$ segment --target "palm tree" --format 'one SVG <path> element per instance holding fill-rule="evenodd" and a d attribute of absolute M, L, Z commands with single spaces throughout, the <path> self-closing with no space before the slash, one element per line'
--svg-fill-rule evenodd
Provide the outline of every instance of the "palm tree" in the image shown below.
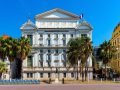
<path fill-rule="evenodd" d="M 79 39 L 77 38 L 73 38 L 69 40 L 71 41 L 68 42 L 68 46 L 67 57 L 68 60 L 67 61 L 69 65 L 73 67 L 77 67 L 77 68 L 74 69 L 77 69 L 77 78 L 76 79 L 78 80 L 78 64 L 79 50 L 78 52 L 79 48 L 79 42 L 78 44 Z"/>
<path fill-rule="evenodd" d="M 86 64 L 88 58 L 91 56 L 92 52 L 92 43 L 90 39 L 91 38 L 85 37 L 81 37 L 83 38 L 78 37 L 80 38 L 71 39 L 68 43 L 68 50 L 67 55 L 69 64 L 73 66 L 73 65 L 77 66 L 77 70 L 78 69 L 78 61 L 82 61 L 81 62 L 80 64 L 82 64 L 82 76 L 82 81 L 85 81 L 83 80 L 84 76 L 84 71 L 83 70 L 85 66 L 85 63 L 87 66 L 87 62 Z M 80 67 L 81 65 L 79 65 Z"/>
<path fill-rule="evenodd" d="M 110 41 L 104 41 L 100 46 L 100 47 L 97 53 L 98 53 L 99 57 L 99 58 L 103 60 L 103 64 L 105 65 L 105 80 L 107 76 L 107 64 L 113 57 L 116 51 L 116 48 L 111 45 Z"/>
<path fill-rule="evenodd" d="M 8 58 L 10 62 L 11 75 L 9 76 L 12 76 L 12 79 L 19 79 L 21 78 L 22 66 L 22 62 L 28 55 L 30 51 L 31 47 L 29 41 L 29 39 L 27 38 L 21 37 L 20 39 L 16 39 L 9 37 L 9 39 L 6 35 L 6 37 L 3 38 L 2 36 L 0 39 L 0 57 L 4 62 L 5 57 L 9 57 Z M 12 66 L 11 64 L 12 62 Z"/>
<path fill-rule="evenodd" d="M 1 60 L 3 60 L 4 61 L 6 57 L 8 57 L 10 62 L 10 74 L 9 72 L 10 75 L 8 76 L 11 76 L 11 63 L 14 59 L 13 56 L 10 55 L 14 53 L 11 52 L 13 51 L 12 48 L 12 43 L 11 43 L 13 39 L 10 37 L 6 35 L 5 35 L 1 37 L 0 38 L 0 56 Z"/>
<path fill-rule="evenodd" d="M 2 37 L 0 37 L 0 58 L 4 61 L 7 54 L 6 50 L 7 51 L 6 45 L 7 45 L 6 39 L 5 39 Z"/>
<path fill-rule="evenodd" d="M 85 79 L 86 79 L 87 75 L 87 70 L 86 69 L 88 68 L 87 64 L 88 66 L 87 61 L 90 56 L 91 58 L 92 50 L 92 43 L 90 39 L 91 38 L 86 37 L 82 37 L 81 39 L 81 43 L 79 51 L 79 56 L 81 60 L 82 68 L 82 81 L 84 81 L 83 77 L 84 79 L 84 71 L 83 70 L 85 66 L 85 77 L 86 75 Z"/>
<path fill-rule="evenodd" d="M 28 38 L 20 37 L 22 38 L 18 39 L 15 41 L 13 50 L 14 50 L 15 55 L 14 59 L 15 57 L 13 68 L 14 69 L 12 77 L 14 79 L 21 79 L 22 75 L 22 64 L 23 60 L 27 57 L 30 52 L 31 48 L 29 39 Z"/>
<path fill-rule="evenodd" d="M 2 78 L 2 74 L 6 72 L 7 72 L 7 65 L 4 63 L 6 62 L 0 61 L 0 80 Z"/>

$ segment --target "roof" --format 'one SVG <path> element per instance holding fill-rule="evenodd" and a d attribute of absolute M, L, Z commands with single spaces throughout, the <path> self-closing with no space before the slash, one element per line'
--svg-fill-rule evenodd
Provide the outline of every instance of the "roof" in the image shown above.
<path fill-rule="evenodd" d="M 46 12 L 39 14 L 35 16 L 35 19 L 42 18 L 44 17 L 42 16 L 48 15 L 55 12 L 63 13 L 63 14 L 73 17 L 71 18 L 79 19 L 79 16 L 69 12 L 58 8 L 56 8 L 51 10 L 50 10 Z"/>
<path fill-rule="evenodd" d="M 86 26 L 90 28 L 92 31 L 93 29 L 93 28 L 86 20 L 82 20 L 82 23 L 81 21 L 77 27 L 78 28 L 80 28 L 82 26 Z"/>
<path fill-rule="evenodd" d="M 5 39 L 7 39 L 11 37 L 7 35 L 3 35 L 2 38 Z"/>
<path fill-rule="evenodd" d="M 28 20 L 28 21 L 23 24 L 20 28 L 21 30 L 28 29 L 36 29 L 37 28 L 33 22 L 29 19 Z"/>
<path fill-rule="evenodd" d="M 119 22 L 116 27 L 115 27 L 113 32 L 115 32 L 118 27 L 120 26 L 120 22 Z"/>

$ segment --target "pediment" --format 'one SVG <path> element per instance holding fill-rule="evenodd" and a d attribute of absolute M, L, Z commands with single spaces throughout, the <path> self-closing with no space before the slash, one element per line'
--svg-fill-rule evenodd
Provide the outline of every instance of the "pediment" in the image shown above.
<path fill-rule="evenodd" d="M 91 30 L 92 29 L 88 26 L 82 25 L 84 26 L 79 26 L 79 29 L 87 30 Z"/>
<path fill-rule="evenodd" d="M 58 19 L 59 18 L 67 18 L 67 19 L 71 18 L 75 19 L 79 19 L 79 16 L 74 14 L 67 11 L 56 8 L 56 9 L 51 10 L 43 13 L 41 14 L 36 15 L 35 18 L 38 19 L 46 19 L 50 18 L 48 19 L 54 18 Z"/>
<path fill-rule="evenodd" d="M 33 26 L 25 26 L 21 27 L 21 29 L 24 29 L 27 30 L 25 29 L 32 30 L 36 28 Z"/>
<path fill-rule="evenodd" d="M 92 26 L 86 21 L 84 19 L 77 27 L 78 29 L 85 30 L 93 30 Z"/>
<path fill-rule="evenodd" d="M 28 21 L 23 24 L 20 29 L 22 30 L 29 29 L 29 30 L 32 29 L 32 30 L 37 28 L 33 22 L 32 22 L 29 18 Z"/>
<path fill-rule="evenodd" d="M 43 18 L 73 18 L 71 16 L 58 12 L 53 12 L 53 13 L 43 16 Z"/>

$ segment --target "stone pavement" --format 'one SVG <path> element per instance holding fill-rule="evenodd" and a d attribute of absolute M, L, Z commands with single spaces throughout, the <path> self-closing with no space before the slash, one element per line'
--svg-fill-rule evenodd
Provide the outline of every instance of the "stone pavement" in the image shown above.
<path fill-rule="evenodd" d="M 39 85 L 0 85 L 0 90 L 120 90 L 120 84 L 63 84 L 65 85 L 61 84 L 43 84 Z"/>

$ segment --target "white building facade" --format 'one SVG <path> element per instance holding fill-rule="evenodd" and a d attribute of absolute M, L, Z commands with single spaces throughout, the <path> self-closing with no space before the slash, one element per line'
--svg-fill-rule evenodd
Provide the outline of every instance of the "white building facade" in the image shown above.
<path fill-rule="evenodd" d="M 72 67 L 69 71 L 66 67 L 67 67 L 66 59 L 67 61 L 67 53 L 66 55 L 67 45 L 68 41 L 72 38 L 86 36 L 90 37 L 92 41 L 92 28 L 90 24 L 84 20 L 80 20 L 79 16 L 69 12 L 57 8 L 52 10 L 51 10 L 35 16 L 35 23 L 34 23 L 30 20 L 29 20 L 24 24 L 21 27 L 22 36 L 31 38 L 30 39 L 30 43 L 32 46 L 32 50 L 30 54 L 23 63 L 23 78 L 27 79 L 31 78 L 35 79 L 50 78 L 48 77 L 55 78 L 56 72 L 59 74 L 59 78 L 73 78 L 74 80 L 75 76 L 76 78 L 75 73 L 76 72 Z M 91 56 L 88 60 L 89 74 L 89 78 L 92 79 L 92 61 Z"/>

